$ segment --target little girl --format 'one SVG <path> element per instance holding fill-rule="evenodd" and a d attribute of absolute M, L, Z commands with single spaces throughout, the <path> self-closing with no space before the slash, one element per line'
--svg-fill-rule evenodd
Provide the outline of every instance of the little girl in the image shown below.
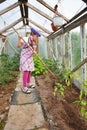
<path fill-rule="evenodd" d="M 30 80 L 31 75 L 30 77 L 30 75 L 33 70 L 34 72 L 34 67 L 33 54 L 36 54 L 36 50 L 38 42 L 38 37 L 42 36 L 35 30 L 36 29 L 31 28 L 31 33 L 29 39 L 28 37 L 24 37 L 23 40 L 20 34 L 18 37 L 18 47 L 24 46 L 23 47 L 23 48 L 21 52 L 20 59 L 20 68 L 19 66 L 20 71 L 24 72 L 23 73 L 23 75 L 22 79 L 23 77 L 23 82 L 22 91 L 27 94 L 31 93 L 31 91 L 27 88 L 30 87 L 36 87 L 33 85 L 31 85 Z"/>

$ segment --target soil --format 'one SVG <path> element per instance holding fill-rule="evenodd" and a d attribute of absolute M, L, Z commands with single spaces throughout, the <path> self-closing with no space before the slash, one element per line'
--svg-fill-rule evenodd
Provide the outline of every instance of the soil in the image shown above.
<path fill-rule="evenodd" d="M 36 88 L 39 93 L 39 94 L 41 101 L 43 111 L 45 119 L 48 125 L 49 130 L 87 130 L 87 121 L 81 116 L 80 111 L 80 107 L 76 104 L 73 103 L 74 101 L 78 99 L 79 94 L 79 90 L 77 89 L 75 85 L 73 85 L 70 87 L 69 87 L 66 89 L 64 97 L 59 93 L 58 93 L 56 97 L 54 97 L 53 92 L 54 81 L 55 81 L 48 73 L 47 75 L 43 75 L 37 76 L 35 77 L 36 83 Z M 6 113 L 6 116 L 8 113 L 8 109 L 5 109 L 10 106 L 9 100 L 14 90 L 16 83 L 14 82 L 10 82 L 12 83 L 7 84 L 2 87 L 1 85 L 0 88 L 0 115 Z M 0 122 L 0 130 L 3 130 L 4 125 L 6 121 L 6 118 L 5 118 L 1 121 Z"/>
<path fill-rule="evenodd" d="M 47 74 L 48 75 L 36 76 L 37 89 L 39 92 L 41 100 L 43 110 L 44 114 L 44 116 L 46 120 L 48 123 L 49 130 L 87 130 L 87 120 L 84 119 L 81 115 L 80 110 L 80 106 L 76 104 L 73 103 L 74 101 L 78 99 L 79 94 L 79 90 L 73 83 L 72 86 L 68 87 L 65 91 L 64 98 L 59 92 L 56 97 L 54 97 L 53 92 L 54 84 L 55 80 Z"/>
<path fill-rule="evenodd" d="M 9 84 L 0 85 L 0 130 L 4 130 L 3 129 L 7 119 L 8 112 L 10 105 L 10 101 L 9 103 L 11 96 L 11 95 L 13 92 L 15 88 L 16 82 L 12 81 L 14 82 L 7 83 Z M 2 120 L 2 118 L 3 118 L 3 119 Z"/>

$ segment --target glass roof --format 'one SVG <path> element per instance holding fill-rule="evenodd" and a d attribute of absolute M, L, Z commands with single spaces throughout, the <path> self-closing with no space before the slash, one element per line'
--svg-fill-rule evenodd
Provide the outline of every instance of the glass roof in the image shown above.
<path fill-rule="evenodd" d="M 58 7 L 58 12 L 62 14 L 62 15 L 68 19 L 70 19 L 84 8 L 86 7 L 86 4 L 81 0 L 75 0 L 77 1 L 69 0 L 44 0 L 45 4 L 46 3 L 53 8 L 57 3 Z M 15 7 L 16 8 L 10 10 L 5 13 L 0 14 L 0 31 L 2 30 L 6 27 L 12 24 L 21 18 L 20 6 L 19 6 Z M 51 21 L 45 17 L 40 15 L 40 14 L 34 11 L 33 9 L 29 8 L 28 9 L 28 18 L 34 22 L 38 25 L 46 29 L 51 33 L 52 32 L 51 25 L 52 21 Z M 53 18 L 54 14 L 53 12 L 44 6 L 36 0 L 28 0 L 28 3 L 33 6 L 37 9 L 45 14 L 51 18 Z M 3 2 L 0 5 L 0 12 L 1 12 L 8 7 L 13 5 L 14 4 L 18 2 L 18 0 L 7 0 Z M 31 22 L 29 22 L 29 24 L 28 28 L 32 26 L 33 27 L 34 27 L 40 31 L 45 35 L 49 35 L 40 28 Z M 21 22 L 18 23 L 14 26 L 16 29 L 22 27 L 23 27 L 23 22 L 19 21 Z M 6 34 L 5 32 L 2 34 Z M 12 30 L 11 28 L 10 30 Z"/>

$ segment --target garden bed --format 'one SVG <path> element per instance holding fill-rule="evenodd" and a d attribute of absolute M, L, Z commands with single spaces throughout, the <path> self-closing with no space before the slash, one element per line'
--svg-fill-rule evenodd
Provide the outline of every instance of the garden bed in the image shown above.
<path fill-rule="evenodd" d="M 49 130 L 87 130 L 87 121 L 81 116 L 80 109 L 79 105 L 73 103 L 74 101 L 78 99 L 79 94 L 79 90 L 73 85 L 69 87 L 65 90 L 65 94 L 63 97 L 58 91 L 56 98 L 53 94 L 53 90 L 54 82 L 55 80 L 48 74 L 44 75 L 37 76 L 35 77 L 36 81 L 36 88 L 39 93 L 39 94 L 41 101 L 43 111 L 45 119 L 46 119 L 48 126 Z M 13 93 L 16 83 L 17 82 L 12 82 L 8 84 L 6 84 L 2 87 L 0 87 L 0 115 L 6 113 L 6 117 L 7 117 L 9 107 L 10 107 L 9 99 L 10 99 L 12 93 Z M 6 118 L 4 118 L 5 119 L 1 121 L 0 126 L 0 130 L 3 130 L 4 125 L 6 121 Z"/>
<path fill-rule="evenodd" d="M 14 82 L 7 83 L 9 84 L 0 85 L 0 130 L 3 130 L 5 124 L 7 119 L 8 111 L 10 107 L 10 101 L 9 103 L 11 96 L 11 95 L 13 92 L 15 88 L 16 82 L 12 81 Z"/>
<path fill-rule="evenodd" d="M 54 97 L 53 93 L 54 79 L 47 74 L 47 75 L 36 76 L 37 88 L 38 92 L 39 90 L 42 106 L 45 118 L 48 123 L 48 126 L 50 130 L 87 130 L 87 122 L 81 115 L 80 110 L 80 106 L 76 104 L 73 103 L 74 101 L 78 99 L 79 94 L 79 90 L 73 85 L 69 87 L 65 90 L 65 94 L 63 97 L 58 91 L 57 97 Z"/>

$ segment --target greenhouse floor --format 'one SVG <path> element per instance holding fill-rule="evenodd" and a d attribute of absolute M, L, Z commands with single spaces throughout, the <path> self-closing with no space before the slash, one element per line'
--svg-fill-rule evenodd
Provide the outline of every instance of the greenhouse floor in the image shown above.
<path fill-rule="evenodd" d="M 6 124 L 4 128 L 4 130 L 37 130 L 35 129 L 40 130 L 48 130 L 46 126 L 46 122 L 44 118 L 42 109 L 39 97 L 38 96 L 38 92 L 37 94 L 36 88 L 31 88 L 31 94 L 26 94 L 21 91 L 22 81 L 21 82 L 22 77 L 20 76 L 23 74 L 20 74 L 18 81 L 17 86 L 14 91 L 12 96 L 11 97 L 10 103 L 11 103 L 8 115 L 8 118 Z M 35 83 L 35 80 L 33 76 L 32 78 L 32 82 Z"/>
<path fill-rule="evenodd" d="M 10 107 L 8 114 L 8 119 L 4 128 L 4 130 L 87 130 L 87 120 L 82 117 L 80 111 L 80 106 L 77 104 L 72 103 L 77 100 L 78 100 L 79 94 L 79 90 L 74 84 L 66 89 L 64 96 L 63 96 L 58 92 L 56 98 L 53 94 L 53 91 L 55 79 L 48 73 L 48 74 L 38 76 L 32 77 L 32 82 L 36 84 L 36 87 L 32 89 L 32 93 L 28 95 L 25 94 L 21 92 L 21 83 L 22 85 L 21 78 L 21 73 L 18 79 L 17 85 L 13 94 L 10 101 L 11 104 Z"/>

